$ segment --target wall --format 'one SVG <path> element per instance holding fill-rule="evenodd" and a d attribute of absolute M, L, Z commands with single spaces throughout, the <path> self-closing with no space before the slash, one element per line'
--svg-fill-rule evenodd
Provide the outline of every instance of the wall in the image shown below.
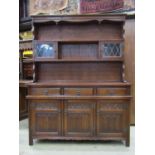
<path fill-rule="evenodd" d="M 58 11 L 54 11 L 55 8 L 56 10 L 56 5 L 53 5 L 54 2 L 55 4 L 60 2 L 61 0 L 56 0 L 58 1 L 54 0 L 29 0 L 29 13 L 30 15 L 45 14 L 56 15 L 73 14 L 79 14 L 80 12 L 79 10 L 80 0 L 66 0 L 62 0 L 62 3 L 65 1 L 67 2 L 68 1 L 68 4 L 66 8 L 62 10 Z M 135 4 L 135 0 L 124 0 L 124 10 L 134 10 Z"/>
<path fill-rule="evenodd" d="M 79 11 L 78 10 L 79 6 L 78 8 L 79 2 L 81 0 L 70 0 L 66 0 L 66 2 L 68 1 L 67 6 L 65 9 L 58 10 L 58 6 L 62 6 L 61 5 L 59 2 L 57 5 L 51 5 L 54 3 L 58 3 L 53 0 L 29 0 L 29 14 L 32 15 L 44 14 L 53 15 L 57 15 L 72 14 L 78 14 Z M 51 4 L 49 3 L 50 1 L 51 3 Z M 44 3 L 44 7 L 43 5 Z M 62 1 L 63 3 L 63 0 Z"/>

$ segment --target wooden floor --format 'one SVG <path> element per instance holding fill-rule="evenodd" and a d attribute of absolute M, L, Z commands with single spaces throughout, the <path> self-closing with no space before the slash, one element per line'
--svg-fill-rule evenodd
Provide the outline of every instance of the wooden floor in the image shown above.
<path fill-rule="evenodd" d="M 20 122 L 19 128 L 20 126 L 19 133 L 19 149 L 20 155 L 52 155 L 50 154 L 57 155 L 93 155 L 119 155 L 134 155 L 135 147 L 135 143 L 134 141 L 135 137 L 134 132 L 135 134 L 135 128 L 133 127 L 131 127 L 131 143 L 130 147 L 124 147 L 126 146 L 122 143 L 124 142 L 114 142 L 110 141 L 106 142 L 97 141 L 93 142 L 86 141 L 82 142 L 70 141 L 35 141 L 33 146 L 29 146 L 28 143 L 28 119 L 20 121 Z"/>

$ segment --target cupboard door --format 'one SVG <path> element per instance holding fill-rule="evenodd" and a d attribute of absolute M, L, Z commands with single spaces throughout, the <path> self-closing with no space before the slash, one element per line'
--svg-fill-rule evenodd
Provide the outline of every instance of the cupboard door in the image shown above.
<path fill-rule="evenodd" d="M 129 123 L 128 110 L 127 112 L 128 107 L 128 103 L 120 101 L 108 101 L 104 100 L 106 101 L 99 101 L 97 104 L 97 134 L 98 136 L 111 137 L 125 137 L 125 136 L 129 129 Z"/>
<path fill-rule="evenodd" d="M 77 101 L 73 100 L 69 100 L 65 102 L 64 113 L 64 122 L 65 136 L 70 136 L 70 137 L 74 136 L 78 137 L 79 136 L 85 137 L 86 136 L 92 136 L 93 134 L 94 126 L 93 122 L 93 117 L 94 109 L 93 111 L 94 105 L 95 104 L 90 101 L 81 101 L 83 100 Z"/>
<path fill-rule="evenodd" d="M 61 135 L 61 110 L 60 103 L 59 101 L 47 100 L 44 100 L 40 101 L 34 101 L 31 103 L 30 107 L 32 114 L 32 118 L 31 116 L 32 122 L 31 120 L 32 133 L 34 136 L 38 136 L 39 135 L 44 137 L 52 135 L 52 136 L 56 136 Z"/>

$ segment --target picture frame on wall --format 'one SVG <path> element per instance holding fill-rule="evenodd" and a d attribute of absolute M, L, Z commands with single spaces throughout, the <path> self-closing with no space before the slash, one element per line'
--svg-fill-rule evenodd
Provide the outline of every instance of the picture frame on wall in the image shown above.
<path fill-rule="evenodd" d="M 31 0 L 29 1 L 30 5 L 29 9 L 30 15 L 45 14 L 50 14 L 56 11 L 60 11 L 64 9 L 68 6 L 68 0 Z"/>

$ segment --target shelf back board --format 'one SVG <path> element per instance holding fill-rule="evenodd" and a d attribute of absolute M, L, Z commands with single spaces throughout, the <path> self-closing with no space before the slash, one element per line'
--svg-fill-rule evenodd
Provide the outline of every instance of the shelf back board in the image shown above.
<path fill-rule="evenodd" d="M 70 81 L 79 80 L 83 81 L 81 80 L 88 81 L 86 80 L 93 81 L 105 81 L 114 82 L 122 81 L 121 74 L 121 69 L 122 63 L 120 62 L 77 62 L 63 62 L 55 63 L 57 62 L 50 63 L 46 62 L 42 62 L 37 64 L 37 68 L 38 82 L 44 82 L 56 80 L 60 79 L 59 80 L 61 81 L 66 80 Z"/>
<path fill-rule="evenodd" d="M 122 39 L 122 25 L 124 24 L 117 22 L 119 23 L 114 24 L 111 22 L 105 22 L 100 24 L 95 22 L 91 22 L 93 23 L 73 23 L 57 24 L 59 25 L 53 24 L 44 24 L 36 25 L 36 39 L 38 40 L 47 41 L 45 40 L 52 41 L 78 41 L 76 40 L 83 41 L 92 41 L 97 40 L 95 41 L 104 40 L 117 40 Z"/>

